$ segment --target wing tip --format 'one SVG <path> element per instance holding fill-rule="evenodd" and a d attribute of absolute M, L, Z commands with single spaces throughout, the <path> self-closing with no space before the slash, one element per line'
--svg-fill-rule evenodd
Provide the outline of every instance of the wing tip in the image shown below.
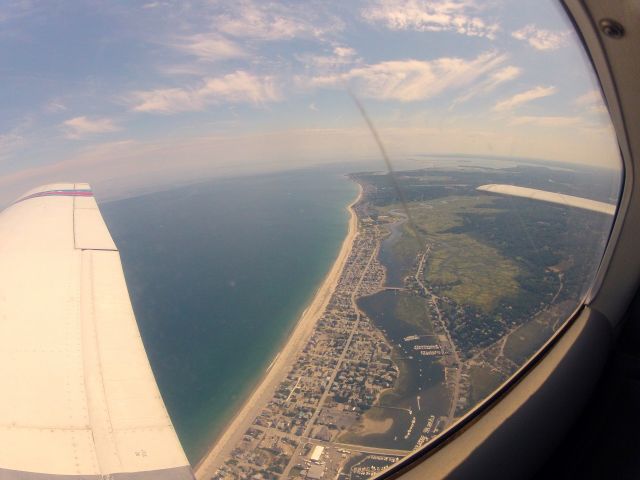
<path fill-rule="evenodd" d="M 40 185 L 26 192 L 12 203 L 15 204 L 31 198 L 55 196 L 93 196 L 91 185 L 83 182 L 73 183 L 61 183 L 63 182 Z"/>

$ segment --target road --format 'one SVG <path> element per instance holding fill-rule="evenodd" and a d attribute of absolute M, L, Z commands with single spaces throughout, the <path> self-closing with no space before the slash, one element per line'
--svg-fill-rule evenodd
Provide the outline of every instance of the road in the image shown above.
<path fill-rule="evenodd" d="M 418 267 L 415 276 L 415 280 L 423 290 L 428 299 L 430 297 L 430 302 L 438 317 L 438 324 L 444 331 L 451 350 L 456 368 L 456 373 L 449 411 L 447 417 L 447 425 L 450 425 L 455 417 L 456 408 L 460 394 L 460 386 L 461 382 L 462 366 L 457 349 L 445 322 L 443 321 L 441 312 L 438 306 L 438 302 L 439 298 L 430 290 L 426 286 L 422 280 L 424 267 L 427 258 L 431 250 L 431 246 L 428 245 L 425 252 L 420 259 Z"/>
<path fill-rule="evenodd" d="M 346 356 L 354 335 L 358 328 L 361 316 L 361 312 L 357 305 L 357 294 L 368 271 L 371 264 L 378 253 L 379 246 L 373 250 L 363 271 L 351 295 L 351 303 L 352 307 L 356 313 L 356 318 L 350 331 L 349 336 L 327 383 L 328 387 L 322 395 L 315 410 L 304 431 L 302 437 L 307 438 L 311 431 L 326 399 L 330 395 L 331 391 L 330 386 L 334 383 L 335 379 Z M 286 479 L 291 469 L 296 464 L 295 460 L 303 446 L 303 442 L 300 442 L 289 461 L 281 476 Z M 333 443 L 327 442 L 327 444 L 334 445 Z M 349 446 L 352 450 L 355 446 Z M 314 442 L 319 443 L 316 439 Z"/>
<path fill-rule="evenodd" d="M 333 442 L 328 442 L 315 439 L 310 439 L 306 438 L 303 440 L 312 440 L 316 444 L 321 445 L 326 447 L 341 448 L 346 450 L 368 454 L 385 455 L 405 456 L 411 453 L 411 451 L 405 450 L 381 448 L 350 444 Z"/>

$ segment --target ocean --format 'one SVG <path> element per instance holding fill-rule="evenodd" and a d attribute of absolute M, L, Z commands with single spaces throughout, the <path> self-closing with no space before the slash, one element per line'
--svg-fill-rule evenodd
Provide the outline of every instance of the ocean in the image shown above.
<path fill-rule="evenodd" d="M 216 180 L 132 198 L 100 204 L 101 212 L 120 251 L 129 292 L 146 350 L 164 400 L 182 444 L 193 465 L 199 460 L 254 387 L 279 350 L 335 260 L 347 232 L 349 215 L 346 208 L 357 196 L 357 186 L 334 167 Z"/>

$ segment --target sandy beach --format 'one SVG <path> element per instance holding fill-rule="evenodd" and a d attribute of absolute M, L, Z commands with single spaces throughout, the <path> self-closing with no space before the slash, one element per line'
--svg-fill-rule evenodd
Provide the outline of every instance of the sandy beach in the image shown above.
<path fill-rule="evenodd" d="M 208 480 L 224 461 L 235 446 L 242 438 L 245 432 L 264 406 L 272 397 L 275 390 L 284 377 L 309 338 L 317 321 L 324 311 L 336 286 L 351 249 L 357 233 L 357 217 L 353 207 L 361 199 L 363 187 L 359 186 L 359 193 L 356 199 L 348 208 L 350 213 L 348 232 L 335 262 L 314 297 L 310 305 L 305 309 L 282 350 L 278 353 L 262 379 L 249 398 L 208 452 L 194 468 L 195 477 L 199 480 Z"/>

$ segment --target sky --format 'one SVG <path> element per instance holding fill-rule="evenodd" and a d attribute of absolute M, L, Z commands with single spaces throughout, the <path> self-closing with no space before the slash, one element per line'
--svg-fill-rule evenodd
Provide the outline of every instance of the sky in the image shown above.
<path fill-rule="evenodd" d="M 376 0 L 271 2 L 247 0 L 87 2 L 6 0 L 0 3 L 0 204 L 37 185 L 54 181 L 90 182 L 106 199 L 211 177 L 249 174 L 328 163 L 351 162 L 373 165 L 380 155 L 349 92 L 362 101 L 393 160 L 429 155 L 466 155 L 523 157 L 611 167 L 619 164 L 618 149 L 594 74 L 570 24 L 556 2 L 544 0 Z"/>

